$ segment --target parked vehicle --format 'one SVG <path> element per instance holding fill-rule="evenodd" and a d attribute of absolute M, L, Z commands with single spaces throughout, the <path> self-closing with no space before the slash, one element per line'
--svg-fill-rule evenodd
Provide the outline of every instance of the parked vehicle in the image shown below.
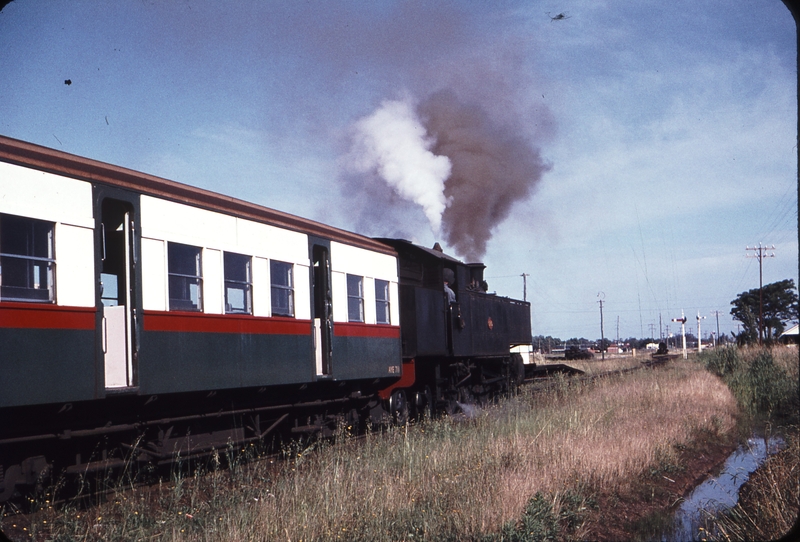
<path fill-rule="evenodd" d="M 564 360 L 570 360 L 593 359 L 594 356 L 593 353 L 587 350 L 579 348 L 578 346 L 573 345 L 565 349 Z"/>

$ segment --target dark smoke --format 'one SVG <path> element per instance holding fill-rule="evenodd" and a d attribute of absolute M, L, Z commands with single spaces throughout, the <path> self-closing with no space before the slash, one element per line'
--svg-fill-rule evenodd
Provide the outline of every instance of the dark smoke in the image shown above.
<path fill-rule="evenodd" d="M 485 110 L 477 105 L 461 103 L 452 91 L 444 90 L 432 95 L 418 106 L 418 113 L 431 137 L 437 141 L 431 149 L 434 154 L 447 156 L 452 161 L 452 173 L 445 183 L 445 195 L 451 202 L 443 213 L 442 230 L 446 242 L 468 261 L 474 262 L 482 259 L 495 227 L 508 217 L 514 202 L 526 200 L 544 173 L 551 169 L 551 165 L 543 160 L 538 149 L 533 147 L 517 127 L 495 124 Z"/>

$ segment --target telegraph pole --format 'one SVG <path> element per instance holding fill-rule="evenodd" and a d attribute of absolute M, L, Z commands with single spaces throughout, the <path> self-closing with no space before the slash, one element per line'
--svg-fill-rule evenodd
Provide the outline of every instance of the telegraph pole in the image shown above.
<path fill-rule="evenodd" d="M 716 340 L 719 341 L 720 334 L 719 327 L 719 317 L 720 311 L 716 310 L 710 312 L 716 316 Z"/>
<path fill-rule="evenodd" d="M 522 273 L 521 275 L 523 279 L 523 301 L 527 301 L 527 277 L 531 275 L 526 273 Z"/>
<path fill-rule="evenodd" d="M 606 359 L 605 358 L 604 339 L 603 311 L 603 303 L 604 295 L 603 291 L 598 293 L 600 308 L 600 316 L 601 338 L 601 352 L 602 360 Z"/>
<path fill-rule="evenodd" d="M 767 247 L 759 243 L 758 247 L 746 247 L 746 250 L 750 250 L 755 251 L 751 257 L 748 253 L 746 257 L 757 258 L 759 263 L 759 340 L 759 344 L 762 344 L 763 340 L 763 284 L 762 261 L 764 257 L 775 257 L 775 253 L 766 254 L 765 251 L 775 249 L 774 245 Z"/>

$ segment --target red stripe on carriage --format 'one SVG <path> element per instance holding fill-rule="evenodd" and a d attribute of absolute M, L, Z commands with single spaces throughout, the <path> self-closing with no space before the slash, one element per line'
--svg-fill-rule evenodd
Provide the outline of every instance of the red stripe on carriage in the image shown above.
<path fill-rule="evenodd" d="M 335 336 L 344 337 L 358 337 L 383 338 L 400 339 L 400 329 L 398 326 L 366 324 L 362 323 L 342 323 L 336 322 L 333 327 Z"/>
<path fill-rule="evenodd" d="M 304 335 L 311 335 L 311 324 L 309 320 L 301 320 L 277 317 L 266 318 L 243 315 L 220 315 L 186 312 L 155 312 L 145 311 L 144 316 L 144 331 L 181 332 L 226 333 L 247 334 Z"/>
<path fill-rule="evenodd" d="M 52 304 L 20 303 L 10 302 L 8 303 L 0 303 L 0 328 L 53 329 L 95 330 L 95 308 L 57 306 Z"/>

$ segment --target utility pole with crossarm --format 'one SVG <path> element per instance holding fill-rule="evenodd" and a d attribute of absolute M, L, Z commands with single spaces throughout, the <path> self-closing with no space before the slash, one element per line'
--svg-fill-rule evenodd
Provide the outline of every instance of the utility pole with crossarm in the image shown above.
<path fill-rule="evenodd" d="M 752 256 L 747 253 L 747 257 L 757 258 L 759 263 L 759 344 L 763 344 L 763 285 L 762 262 L 764 257 L 775 257 L 775 253 L 768 254 L 764 251 L 776 249 L 774 245 L 767 247 L 759 243 L 758 247 L 746 247 L 746 250 L 754 252 Z"/>

